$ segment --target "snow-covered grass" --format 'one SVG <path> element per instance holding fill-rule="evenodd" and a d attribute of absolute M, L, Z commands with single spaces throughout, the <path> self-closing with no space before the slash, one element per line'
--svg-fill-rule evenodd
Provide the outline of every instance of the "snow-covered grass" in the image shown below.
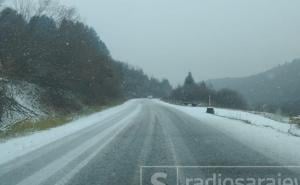
<path fill-rule="evenodd" d="M 130 109 L 131 105 L 137 100 L 131 100 L 121 105 L 108 109 L 104 111 L 87 116 L 71 122 L 62 126 L 43 131 L 37 132 L 31 135 L 26 136 L 8 140 L 0 144 L 0 164 L 7 162 L 15 158 L 37 149 L 50 143 L 79 131 L 90 126 L 101 123 L 104 120 L 113 116 L 117 113 L 121 111 L 126 109 Z"/>
<path fill-rule="evenodd" d="M 238 110 L 219 108 L 215 108 L 215 115 L 218 116 L 234 120 L 239 120 L 245 123 L 254 125 L 260 127 L 264 127 L 276 130 L 276 131 L 289 134 L 300 137 L 300 127 L 296 124 L 289 124 L 285 117 L 278 118 L 277 120 L 282 120 L 282 122 L 278 121 L 274 121 L 273 116 L 268 115 L 267 117 L 265 113 L 254 112 L 250 112 Z M 206 107 L 193 107 L 176 105 L 176 108 L 180 107 L 181 110 L 184 110 L 189 112 L 206 113 Z M 173 106 L 175 105 L 167 104 Z"/>
<path fill-rule="evenodd" d="M 281 112 L 275 113 L 262 112 L 254 111 L 249 111 L 250 113 L 262 116 L 266 118 L 268 118 L 272 120 L 284 123 L 289 123 L 290 121 L 290 117 L 282 115 L 282 113 Z"/>
<path fill-rule="evenodd" d="M 80 119 L 82 117 L 90 115 L 96 112 L 99 112 L 109 108 L 110 107 L 119 105 L 120 104 L 119 100 L 103 106 L 96 106 L 86 107 L 81 111 L 63 115 L 57 115 L 49 116 L 51 115 L 40 117 L 23 120 L 22 121 L 7 125 L 7 127 L 0 127 L 0 142 L 4 140 L 11 139 L 17 137 L 19 137 L 31 134 L 35 132 L 41 131 L 61 126 L 70 122 L 74 120 Z"/>
<path fill-rule="evenodd" d="M 37 114 L 40 115 L 44 115 L 46 114 L 44 108 L 40 103 L 39 98 L 40 90 L 41 92 L 42 88 L 34 84 L 23 81 L 9 81 L 11 82 L 7 83 L 7 90 L 10 95 L 21 105 L 31 110 Z"/>
<path fill-rule="evenodd" d="M 208 114 L 206 112 L 206 108 L 200 107 L 189 107 L 170 104 L 157 100 L 157 102 L 165 106 L 169 106 L 185 113 L 199 120 L 199 124 L 206 124 L 241 142 L 256 151 L 275 160 L 283 165 L 300 165 L 300 137 L 296 137 L 295 135 L 288 133 L 289 128 L 289 124 L 277 122 L 266 118 L 262 116 L 241 111 L 221 109 L 216 109 L 216 114 L 220 116 Z M 294 128 L 293 131 L 299 133 L 299 129 Z"/>
<path fill-rule="evenodd" d="M 216 108 L 215 112 L 217 116 L 221 116 L 227 118 L 239 120 L 243 121 L 246 123 L 252 124 L 256 126 L 265 127 L 273 129 L 277 131 L 294 135 L 300 137 L 300 130 L 297 124 L 289 124 L 288 122 L 284 121 L 285 122 L 276 121 L 272 119 L 270 119 L 264 116 L 264 114 L 260 114 L 243 111 L 236 110 L 232 110 Z"/>

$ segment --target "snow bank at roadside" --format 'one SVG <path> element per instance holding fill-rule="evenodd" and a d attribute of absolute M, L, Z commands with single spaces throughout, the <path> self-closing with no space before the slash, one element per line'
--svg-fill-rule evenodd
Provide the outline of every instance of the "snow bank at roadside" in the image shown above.
<path fill-rule="evenodd" d="M 31 135 L 26 136 L 9 140 L 6 141 L 0 144 L 0 164 L 5 163 L 17 157 L 21 156 L 25 154 L 48 144 L 69 135 L 87 127 L 91 126 L 113 116 L 117 113 L 123 110 L 130 108 L 131 106 L 136 100 L 131 100 L 121 105 L 114 107 L 98 113 L 93 114 L 89 116 L 78 119 L 62 126 L 51 129 L 45 131 L 37 132 Z"/>
<path fill-rule="evenodd" d="M 199 123 L 206 124 L 235 139 L 246 145 L 256 151 L 266 156 L 271 157 L 275 161 L 279 162 L 283 165 L 300 165 L 300 138 L 295 136 L 288 133 L 282 132 L 287 128 L 280 123 L 274 123 L 273 121 L 258 115 L 240 114 L 235 114 L 228 110 L 220 109 L 216 110 L 217 114 L 229 115 L 242 118 L 246 115 L 253 121 L 254 121 L 260 125 L 252 124 L 247 124 L 238 120 L 224 118 L 224 117 L 212 115 L 205 113 L 206 109 L 205 108 L 181 106 L 169 104 L 161 101 L 156 101 L 165 106 L 172 107 L 189 115 L 199 120 Z M 281 129 L 280 132 L 279 130 L 264 126 L 263 125 L 273 124 L 278 124 L 278 126 L 274 126 Z"/>
<path fill-rule="evenodd" d="M 300 137 L 300 130 L 298 126 L 294 124 L 292 125 L 285 122 L 281 122 L 272 120 L 265 117 L 261 115 L 255 114 L 249 112 L 234 110 L 223 109 L 217 108 L 216 111 L 216 115 L 232 119 L 240 120 L 245 122 L 251 124 L 262 127 L 267 127 L 275 130 L 280 132 L 287 133 Z"/>
<path fill-rule="evenodd" d="M 285 122 L 276 121 L 268 118 L 261 114 L 243 111 L 228 109 L 219 108 L 215 108 L 215 115 L 226 118 L 243 121 L 245 123 L 254 125 L 260 127 L 264 127 L 276 130 L 276 131 L 289 134 L 300 137 L 300 128 L 299 126 L 294 124 L 292 125 Z M 168 104 L 164 102 L 160 102 L 165 104 L 166 105 L 172 106 L 176 108 L 180 108 L 182 110 L 190 112 L 204 113 L 206 112 L 206 108 L 202 107 L 189 107 L 185 106 L 175 105 Z"/>

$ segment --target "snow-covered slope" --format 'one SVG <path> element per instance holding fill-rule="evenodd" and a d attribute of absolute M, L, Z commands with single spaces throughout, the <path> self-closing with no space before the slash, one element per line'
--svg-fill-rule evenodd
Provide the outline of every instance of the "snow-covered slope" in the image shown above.
<path fill-rule="evenodd" d="M 39 95 L 42 89 L 38 86 L 27 82 L 21 81 L 1 79 L 0 82 L 2 87 L 5 91 L 6 98 L 11 99 L 17 105 L 5 107 L 4 113 L 1 118 L 0 129 L 4 129 L 17 122 L 27 119 L 37 119 L 41 117 L 46 115 L 47 109 L 41 105 L 39 99 L 40 95 Z"/>

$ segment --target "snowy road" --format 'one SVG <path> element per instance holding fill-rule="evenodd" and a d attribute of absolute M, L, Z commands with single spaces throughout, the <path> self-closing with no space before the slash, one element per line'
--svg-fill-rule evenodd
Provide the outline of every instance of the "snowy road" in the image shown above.
<path fill-rule="evenodd" d="M 209 118 L 204 122 L 169 106 L 150 100 L 138 100 L 131 103 L 124 108 L 114 112 L 114 114 L 98 122 L 39 148 L 0 166 L 0 185 L 7 185 L 89 185 L 126 184 L 131 185 L 140 184 L 140 166 L 265 166 L 278 166 L 279 162 L 268 156 L 257 151 L 236 139 L 210 125 Z M 250 175 L 272 175 L 277 174 L 278 169 L 272 168 L 250 169 L 227 169 L 225 173 L 244 176 Z M 185 183 L 184 175 L 196 175 L 205 176 L 209 172 L 204 169 L 187 170 L 181 170 L 180 185 Z M 295 169 L 280 169 L 280 173 L 293 176 L 299 170 Z M 151 174 L 150 170 L 145 169 L 144 176 Z M 160 169 L 169 173 L 173 169 Z M 212 122 L 223 120 L 219 117 L 216 121 L 212 118 Z M 148 183 L 147 179 L 142 179 L 143 182 Z"/>

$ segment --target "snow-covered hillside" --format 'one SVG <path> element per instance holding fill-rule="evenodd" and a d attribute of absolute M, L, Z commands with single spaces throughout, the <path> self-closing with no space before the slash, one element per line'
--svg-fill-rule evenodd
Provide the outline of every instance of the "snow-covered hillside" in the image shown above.
<path fill-rule="evenodd" d="M 3 112 L 1 119 L 0 125 L 0 129 L 3 130 L 15 123 L 23 120 L 30 119 L 37 119 L 41 117 L 46 116 L 48 111 L 45 107 L 42 106 L 39 100 L 41 90 L 43 89 L 38 86 L 27 82 L 21 81 L 1 79 L 0 81 L 2 90 L 4 93 L 4 98 L 7 102 L 8 105 L 5 106 Z"/>

